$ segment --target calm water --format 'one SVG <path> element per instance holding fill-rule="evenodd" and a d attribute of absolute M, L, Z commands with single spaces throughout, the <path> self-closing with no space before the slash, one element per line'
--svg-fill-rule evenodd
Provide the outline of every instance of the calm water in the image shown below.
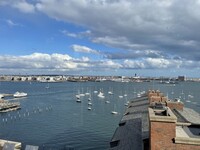
<path fill-rule="evenodd" d="M 200 99 L 199 101 L 200 94 L 200 83 L 190 82 L 184 82 L 174 85 L 160 84 L 156 82 L 130 83 L 106 82 L 89 82 L 81 83 L 75 82 L 53 83 L 49 83 L 49 88 L 46 90 L 47 83 L 42 83 L 32 82 L 31 84 L 28 82 L 0 82 L 0 93 L 13 93 L 17 91 L 28 92 L 28 97 L 19 99 L 8 98 L 12 101 L 20 101 L 22 110 L 1 114 L 0 115 L 0 139 L 4 139 L 22 142 L 23 146 L 23 149 L 26 144 L 40 146 L 40 149 L 64 149 L 87 150 L 91 149 L 100 150 L 104 150 L 109 148 L 109 142 L 122 116 L 125 109 L 124 103 L 128 100 L 132 99 L 136 96 L 137 92 L 150 89 L 159 89 L 170 98 L 180 97 L 186 106 L 194 109 L 200 113 Z M 87 110 L 88 104 L 88 96 L 82 97 L 82 103 L 77 103 L 75 96 L 78 92 L 83 93 L 90 92 L 93 105 L 91 111 Z M 105 99 L 99 98 L 93 91 L 101 89 L 105 95 Z M 112 115 L 111 112 L 114 109 L 120 113 L 119 115 Z M 113 90 L 114 95 L 109 95 L 108 90 Z M 123 95 L 127 93 L 127 97 L 119 98 L 119 95 Z M 106 100 L 110 100 L 110 104 L 105 103 Z M 187 95 L 192 95 L 193 97 L 189 96 Z"/>

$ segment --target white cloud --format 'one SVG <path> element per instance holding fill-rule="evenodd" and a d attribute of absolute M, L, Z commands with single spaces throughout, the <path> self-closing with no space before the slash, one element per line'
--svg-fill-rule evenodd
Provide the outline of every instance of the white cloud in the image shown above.
<path fill-rule="evenodd" d="M 189 61 L 182 62 L 184 61 L 180 60 L 176 60 L 160 58 L 145 58 L 147 59 L 139 60 L 128 60 L 128 59 L 123 62 L 124 68 L 135 69 L 176 69 L 181 67 L 185 67 L 186 63 L 187 65 Z M 195 65 L 195 62 L 192 62 L 192 65 Z"/>
<path fill-rule="evenodd" d="M 101 63 L 99 65 L 99 67 L 110 69 L 117 69 L 122 68 L 122 65 L 119 63 L 115 62 L 111 60 L 105 60 L 101 61 Z"/>
<path fill-rule="evenodd" d="M 124 68 L 133 69 L 142 69 L 146 68 L 146 67 L 144 63 L 144 62 L 136 60 L 136 61 L 125 59 L 127 60 L 124 60 L 123 64 Z"/>
<path fill-rule="evenodd" d="M 200 13 L 200 6 L 199 1 L 177 0 L 160 0 L 162 1 L 154 0 L 140 0 L 142 1 L 134 0 L 101 0 L 97 1 L 91 0 L 62 0 L 58 1 L 54 0 L 49 1 L 47 0 L 38 0 L 36 6 L 37 10 L 46 14 L 52 18 L 63 21 L 73 23 L 79 26 L 83 26 L 89 30 L 91 34 L 89 39 L 93 42 L 98 43 L 117 48 L 128 50 L 139 50 L 143 51 L 149 49 L 155 49 L 171 55 L 181 56 L 183 58 L 188 59 L 192 59 L 191 55 L 195 56 L 198 51 L 200 44 L 200 35 L 195 31 L 198 31 L 200 24 L 200 18 L 198 17 Z M 67 36 L 76 37 L 79 35 L 78 34 L 69 32 Z M 185 55 L 188 51 L 189 48 L 191 53 Z"/>
<path fill-rule="evenodd" d="M 66 30 L 63 30 L 60 32 L 69 37 L 78 38 L 90 38 L 91 34 L 91 31 L 89 30 L 84 31 L 76 33 L 73 33 Z"/>
<path fill-rule="evenodd" d="M 200 69 L 200 61 L 198 61 L 184 60 L 186 61 L 170 59 L 162 58 L 147 58 L 140 60 L 135 60 L 125 59 L 124 61 L 118 60 L 103 59 L 103 58 L 99 60 L 91 59 L 87 57 L 83 56 L 82 58 L 74 58 L 66 54 L 60 54 L 56 53 L 52 54 L 38 53 L 32 53 L 34 54 L 19 56 L 9 56 L 11 55 L 0 56 L 0 70 L 5 74 L 10 73 L 20 74 L 18 73 L 43 74 L 60 74 L 75 73 L 86 72 L 84 73 L 90 72 L 94 72 L 92 73 L 98 72 L 102 74 L 113 74 L 113 72 L 117 73 L 119 70 L 122 74 L 129 70 L 141 70 L 148 69 L 155 73 L 154 70 L 175 70 L 183 68 L 195 70 L 195 71 Z"/>
<path fill-rule="evenodd" d="M 67 36 L 75 38 L 79 37 L 79 35 L 75 33 L 70 33 L 70 32 L 66 30 L 63 30 L 60 32 Z"/>
<path fill-rule="evenodd" d="M 22 12 L 25 13 L 34 13 L 35 11 L 35 6 L 33 4 L 29 3 L 25 0 L 1 0 L 0 3 L 0 5 L 7 5 L 17 9 Z"/>
<path fill-rule="evenodd" d="M 132 43 L 125 37 L 112 37 L 107 36 L 103 37 L 97 37 L 92 39 L 93 42 L 95 43 L 99 43 L 104 44 L 108 46 L 118 47 L 122 47 L 128 49 L 141 49 L 145 48 L 145 46 L 140 44 Z"/>
<path fill-rule="evenodd" d="M 21 24 L 16 23 L 9 19 L 7 19 L 6 22 L 9 26 L 21 26 Z"/>
<path fill-rule="evenodd" d="M 29 3 L 24 0 L 19 1 L 18 3 L 14 3 L 13 6 L 15 8 L 16 8 L 22 12 L 27 13 L 31 13 L 35 12 L 35 6 Z"/>
<path fill-rule="evenodd" d="M 73 51 L 83 53 L 89 53 L 98 54 L 100 53 L 96 50 L 94 50 L 88 47 L 79 45 L 72 45 L 71 47 Z"/>

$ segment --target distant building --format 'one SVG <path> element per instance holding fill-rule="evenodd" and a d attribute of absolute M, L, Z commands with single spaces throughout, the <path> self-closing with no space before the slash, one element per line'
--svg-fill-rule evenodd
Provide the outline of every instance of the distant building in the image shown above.
<path fill-rule="evenodd" d="M 185 81 L 186 80 L 185 76 L 178 76 L 178 81 Z"/>

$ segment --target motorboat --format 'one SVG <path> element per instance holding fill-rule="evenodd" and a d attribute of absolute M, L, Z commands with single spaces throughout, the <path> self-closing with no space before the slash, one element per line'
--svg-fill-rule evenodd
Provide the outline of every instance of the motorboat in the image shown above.
<path fill-rule="evenodd" d="M 103 98 L 105 98 L 104 94 L 100 91 L 98 95 L 98 97 Z"/>
<path fill-rule="evenodd" d="M 27 93 L 23 92 L 16 92 L 16 94 L 15 92 L 13 96 L 16 98 L 22 97 L 26 97 L 27 95 Z"/>

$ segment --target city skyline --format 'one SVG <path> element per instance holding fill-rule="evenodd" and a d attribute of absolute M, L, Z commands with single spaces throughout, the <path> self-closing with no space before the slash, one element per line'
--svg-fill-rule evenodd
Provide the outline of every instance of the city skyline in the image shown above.
<path fill-rule="evenodd" d="M 199 49 L 200 41 L 200 36 L 198 33 L 198 28 L 200 24 L 200 19 L 198 15 L 200 12 L 200 1 L 174 0 L 143 0 L 141 1 L 133 0 L 62 0 L 58 1 L 54 0 L 14 0 L 0 0 L 0 70 L 1 74 L 55 74 L 88 75 L 107 75 L 134 76 L 136 74 L 140 76 L 174 76 L 184 75 L 190 77 L 199 77 L 198 73 L 200 70 L 200 53 Z"/>

